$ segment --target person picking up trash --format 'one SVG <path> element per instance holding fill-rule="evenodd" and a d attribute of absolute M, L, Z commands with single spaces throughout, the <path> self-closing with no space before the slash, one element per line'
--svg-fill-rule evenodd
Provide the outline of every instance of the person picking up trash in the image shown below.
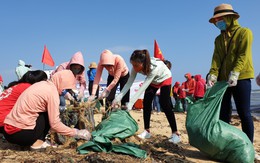
<path fill-rule="evenodd" d="M 130 77 L 122 91 L 118 95 L 113 102 L 111 106 L 116 106 L 120 101 L 125 94 L 129 90 L 133 83 L 136 77 L 137 73 L 140 73 L 146 76 L 145 80 L 139 90 L 135 94 L 130 101 L 127 106 L 128 110 L 131 110 L 134 104 L 142 93 L 145 91 L 144 95 L 143 106 L 144 128 L 145 130 L 140 134 L 138 136 L 143 139 L 151 138 L 150 127 L 150 122 L 152 107 L 152 102 L 157 91 L 160 87 L 161 92 L 160 93 L 159 102 L 166 116 L 171 128 L 172 134 L 169 141 L 175 144 L 180 143 L 180 135 L 177 129 L 176 121 L 174 113 L 172 109 L 172 104 L 170 101 L 170 95 L 172 80 L 172 76 L 171 72 L 168 67 L 164 63 L 164 62 L 159 59 L 150 56 L 149 51 L 145 49 L 146 50 L 135 50 L 130 57 L 130 61 L 133 67 L 131 71 Z"/>
<path fill-rule="evenodd" d="M 70 136 L 75 138 L 88 140 L 91 138 L 91 134 L 88 130 L 84 129 L 80 130 L 75 128 L 71 128 L 63 124 L 60 119 L 59 104 L 59 94 L 65 89 L 71 89 L 75 88 L 76 80 L 74 74 L 69 70 L 64 70 L 54 74 L 50 80 L 44 81 L 39 82 L 34 84 L 28 88 L 21 94 L 16 103 L 11 111 L 6 117 L 4 124 L 4 136 L 8 142 L 22 146 L 30 146 L 31 150 L 40 150 L 52 145 L 45 138 L 49 131 L 49 129 L 60 134 Z"/>

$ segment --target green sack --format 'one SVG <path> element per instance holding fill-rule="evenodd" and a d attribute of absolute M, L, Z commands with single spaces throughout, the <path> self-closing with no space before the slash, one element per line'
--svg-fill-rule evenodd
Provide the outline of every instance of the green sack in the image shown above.
<path fill-rule="evenodd" d="M 122 140 L 135 134 L 138 130 L 138 125 L 136 122 L 127 111 L 123 110 L 119 110 L 115 111 L 112 111 L 108 118 L 103 120 L 101 123 L 96 126 L 95 131 L 92 132 L 92 140 L 87 142 L 78 147 L 77 150 L 80 154 L 84 154 L 90 152 L 88 151 L 103 152 L 110 152 L 112 151 L 126 154 L 133 155 L 140 158 L 145 158 L 147 157 L 146 152 L 138 148 L 138 146 L 130 143 L 119 144 L 113 145 L 111 141 L 111 140 L 115 138 L 120 138 L 118 139 Z"/>
<path fill-rule="evenodd" d="M 192 104 L 193 104 L 195 100 L 193 96 L 188 96 L 184 99 L 187 101 L 187 105 Z"/>
<path fill-rule="evenodd" d="M 227 82 L 217 82 L 214 86 L 206 91 L 204 98 L 188 106 L 188 111 L 186 119 L 186 127 L 188 134 L 189 139 L 189 143 L 193 146 L 197 148 L 202 152 L 210 156 L 215 159 L 222 161 L 229 162 L 237 162 L 250 163 L 254 162 L 255 151 L 252 143 L 249 139 L 246 134 L 239 129 L 220 120 L 219 119 L 220 109 L 223 96 L 228 86 Z"/>
<path fill-rule="evenodd" d="M 182 104 L 180 99 L 177 99 L 175 102 L 174 112 L 183 112 L 183 109 Z"/>
<path fill-rule="evenodd" d="M 112 151 L 116 153 L 121 153 L 135 156 L 141 158 L 146 158 L 147 156 L 146 151 L 139 149 L 139 146 L 135 145 L 137 144 L 131 143 L 123 143 L 125 144 L 117 145 L 113 145 L 113 147 Z"/>
<path fill-rule="evenodd" d="M 99 112 L 101 109 L 102 105 L 99 100 L 96 102 L 96 106 L 95 106 L 98 110 Z"/>

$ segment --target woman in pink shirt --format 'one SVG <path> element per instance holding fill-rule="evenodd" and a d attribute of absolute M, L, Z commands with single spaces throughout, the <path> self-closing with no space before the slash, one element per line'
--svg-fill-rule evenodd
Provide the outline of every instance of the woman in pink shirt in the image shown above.
<path fill-rule="evenodd" d="M 17 144 L 23 146 L 31 146 L 31 149 L 36 150 L 45 148 L 51 145 L 45 140 L 45 136 L 46 136 L 50 128 L 55 132 L 65 135 L 88 140 L 92 137 L 88 130 L 79 130 L 75 128 L 71 128 L 63 124 L 60 119 L 59 105 L 60 101 L 59 98 L 59 94 L 61 94 L 62 90 L 75 88 L 76 80 L 74 74 L 69 70 L 64 70 L 54 74 L 50 80 L 44 81 L 39 82 L 34 84 L 28 88 L 21 94 L 10 113 L 6 117 L 4 124 L 4 135 L 7 141 L 11 143 Z"/>
<path fill-rule="evenodd" d="M 89 101 L 91 101 L 95 99 L 95 93 L 98 87 L 101 78 L 102 72 L 104 68 L 108 71 L 107 86 L 100 96 L 101 99 L 106 98 L 106 105 L 106 109 L 108 109 L 107 107 L 110 106 L 115 97 L 117 87 L 120 83 L 120 91 L 122 90 L 126 83 L 129 77 L 129 71 L 127 66 L 124 60 L 120 55 L 116 55 L 112 53 L 112 52 L 108 50 L 104 50 L 101 54 L 99 64 L 98 62 L 97 72 L 95 77 L 92 91 L 92 95 L 89 97 Z M 130 91 L 128 91 L 122 99 L 120 104 L 124 105 L 128 102 L 129 102 Z"/>
<path fill-rule="evenodd" d="M 37 71 L 29 71 L 25 73 L 19 81 L 16 81 L 9 83 L 7 88 L 0 96 L 0 133 L 3 133 L 4 127 L 4 122 L 5 118 L 12 109 L 19 96 L 21 95 L 23 91 L 33 84 L 40 81 L 45 80 L 47 80 L 47 75 L 44 71 L 40 70 L 35 70 Z"/>
<path fill-rule="evenodd" d="M 62 63 L 53 71 L 51 75 L 55 74 L 57 72 L 64 70 L 71 70 L 76 77 L 77 81 L 77 84 L 79 84 L 79 92 L 77 97 L 79 101 L 81 99 L 84 97 L 84 92 L 86 88 L 85 68 L 84 64 L 84 60 L 83 56 L 81 52 L 76 52 L 72 57 L 70 61 Z M 60 106 L 62 111 L 65 107 L 66 103 L 65 104 L 65 99 L 72 100 L 73 98 L 70 93 L 65 91 L 65 92 L 62 93 L 60 97 Z"/>

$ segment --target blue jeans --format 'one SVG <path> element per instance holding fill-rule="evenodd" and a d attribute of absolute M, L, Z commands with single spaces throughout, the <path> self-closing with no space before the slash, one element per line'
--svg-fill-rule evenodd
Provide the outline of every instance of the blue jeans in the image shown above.
<path fill-rule="evenodd" d="M 183 112 L 186 112 L 187 104 L 187 102 L 185 98 L 181 98 L 183 99 L 180 99 L 182 104 Z"/>
<path fill-rule="evenodd" d="M 232 87 L 228 87 L 224 95 L 222 102 L 220 114 L 220 119 L 227 123 L 230 123 L 232 111 L 232 107 L 231 98 L 233 96 L 237 111 L 239 116 L 241 120 L 242 128 L 243 132 L 247 135 L 249 139 L 253 142 L 254 134 L 254 127 L 253 120 L 250 109 L 251 91 L 251 80 L 249 79 L 246 79 L 242 80 L 238 80 L 237 86 Z"/>
<path fill-rule="evenodd" d="M 66 104 L 65 98 L 65 94 L 69 91 L 65 90 L 63 90 L 61 95 L 59 96 L 60 98 L 60 107 L 61 107 L 65 108 Z"/>
<path fill-rule="evenodd" d="M 161 112 L 159 100 L 159 95 L 155 95 L 153 100 L 153 104 L 154 108 L 157 112 Z"/>
<path fill-rule="evenodd" d="M 64 106 L 65 108 L 66 104 L 65 97 L 64 96 L 60 96 L 60 106 Z"/>

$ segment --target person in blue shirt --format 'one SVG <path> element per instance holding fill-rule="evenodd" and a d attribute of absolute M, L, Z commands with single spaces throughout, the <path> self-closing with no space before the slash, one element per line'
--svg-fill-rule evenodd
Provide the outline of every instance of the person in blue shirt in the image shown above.
<path fill-rule="evenodd" d="M 92 95 L 92 91 L 94 79 L 96 75 L 97 64 L 95 62 L 91 62 L 89 66 L 89 71 L 88 69 L 87 74 L 89 82 L 88 87 L 89 95 Z M 99 96 L 99 86 L 98 88 L 95 95 L 97 99 Z"/>

